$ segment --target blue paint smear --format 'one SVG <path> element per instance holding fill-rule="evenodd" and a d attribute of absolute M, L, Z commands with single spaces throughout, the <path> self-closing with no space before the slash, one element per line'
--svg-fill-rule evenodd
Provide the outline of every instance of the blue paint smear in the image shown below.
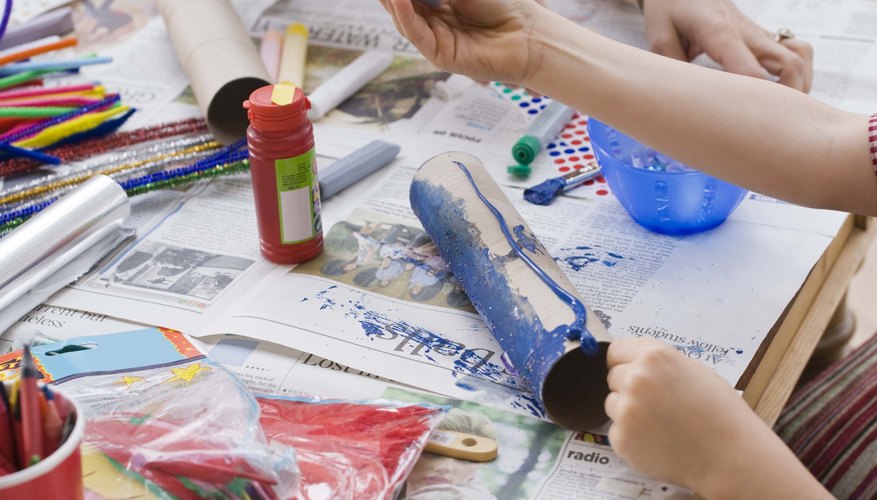
<path fill-rule="evenodd" d="M 735 354 L 739 355 L 743 353 L 743 349 L 737 348 L 731 348 L 725 349 L 719 346 L 720 351 L 713 348 L 706 348 L 694 341 L 684 344 L 673 344 L 675 348 L 690 358 L 696 359 L 715 364 L 722 362 L 730 362 L 729 355 Z"/>
<path fill-rule="evenodd" d="M 517 375 L 517 371 L 515 370 L 513 365 L 506 352 L 503 352 L 500 359 L 504 367 L 509 373 Z"/>
<path fill-rule="evenodd" d="M 540 402 L 531 393 L 525 393 L 486 382 L 483 380 L 468 376 L 466 376 L 457 381 L 455 385 L 460 388 L 472 392 L 478 392 L 477 401 L 481 404 L 485 404 L 497 406 L 508 406 L 527 413 L 537 418 L 546 418 L 547 414 Z"/>
<path fill-rule="evenodd" d="M 517 375 L 504 369 L 502 365 L 492 361 L 495 352 L 481 348 L 470 349 L 459 343 L 452 341 L 416 325 L 394 319 L 366 307 L 362 302 L 366 294 L 358 301 L 348 301 L 349 307 L 343 304 L 338 305 L 336 300 L 327 296 L 329 291 L 338 286 L 334 286 L 316 293 L 316 297 L 321 301 L 320 310 L 329 309 L 335 311 L 343 308 L 346 317 L 352 317 L 359 323 L 364 334 L 370 339 L 393 340 L 399 345 L 395 348 L 425 359 L 435 364 L 439 363 L 435 355 L 458 358 L 453 362 L 453 376 L 472 375 L 519 391 L 527 389 Z"/>
<path fill-rule="evenodd" d="M 561 252 L 568 252 L 577 251 L 575 254 L 564 257 L 555 257 L 555 261 L 563 262 L 571 269 L 576 272 L 580 271 L 589 265 L 598 262 L 602 263 L 605 267 L 612 268 L 616 266 L 620 260 L 624 260 L 627 258 L 617 253 L 605 251 L 605 254 L 608 258 L 599 256 L 598 252 L 603 253 L 604 251 L 597 247 L 583 246 L 561 249 Z"/>
<path fill-rule="evenodd" d="M 538 253 L 543 254 L 545 253 L 535 236 L 531 233 L 527 233 L 523 225 L 518 225 L 513 228 L 514 233 L 516 236 L 516 242 L 522 247 L 533 253 Z"/>
<path fill-rule="evenodd" d="M 462 380 L 459 380 L 454 384 L 458 387 L 468 391 L 475 392 L 479 390 L 477 387 Z"/>
<path fill-rule="evenodd" d="M 588 265 L 595 262 L 601 260 L 592 253 L 587 254 L 567 257 L 562 259 L 566 264 L 569 267 L 576 272 L 580 271 Z"/>
<path fill-rule="evenodd" d="M 376 335 L 381 335 L 381 328 L 378 326 L 373 324 L 366 321 L 359 321 L 366 335 L 370 337 Z"/>
<path fill-rule="evenodd" d="M 457 163 L 469 179 L 481 199 L 496 217 L 511 247 L 517 251 L 507 256 L 492 256 L 483 242 L 477 228 L 469 221 L 461 200 L 455 200 L 453 195 L 445 189 L 418 178 L 412 184 L 410 194 L 412 208 L 427 232 L 436 243 L 441 254 L 459 280 L 473 304 L 487 324 L 488 328 L 503 348 L 517 371 L 530 385 L 537 398 L 533 402 L 540 403 L 543 384 L 551 367 L 564 353 L 564 338 L 580 339 L 584 351 L 592 355 L 598 351 L 597 342 L 585 328 L 585 309 L 583 304 L 551 280 L 524 252 L 513 237 L 501 214 L 481 194 L 464 165 Z M 549 287 L 574 310 L 576 318 L 572 325 L 562 325 L 551 332 L 546 331 L 525 294 L 512 292 L 505 276 L 506 262 L 519 257 L 530 265 Z"/>

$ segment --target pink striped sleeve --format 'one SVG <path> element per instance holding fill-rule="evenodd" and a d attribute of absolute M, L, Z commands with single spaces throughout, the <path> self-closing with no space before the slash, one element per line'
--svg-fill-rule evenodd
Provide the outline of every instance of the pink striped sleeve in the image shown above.
<path fill-rule="evenodd" d="M 877 113 L 871 115 L 869 120 L 868 131 L 870 154 L 875 174 L 877 176 Z"/>

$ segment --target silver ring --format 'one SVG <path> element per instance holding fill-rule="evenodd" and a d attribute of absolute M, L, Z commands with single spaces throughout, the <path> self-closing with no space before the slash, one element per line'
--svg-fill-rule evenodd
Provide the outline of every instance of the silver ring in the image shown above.
<path fill-rule="evenodd" d="M 775 34 L 774 39 L 777 43 L 781 43 L 785 40 L 795 38 L 795 34 L 788 27 L 782 27 L 777 30 L 776 36 Z"/>

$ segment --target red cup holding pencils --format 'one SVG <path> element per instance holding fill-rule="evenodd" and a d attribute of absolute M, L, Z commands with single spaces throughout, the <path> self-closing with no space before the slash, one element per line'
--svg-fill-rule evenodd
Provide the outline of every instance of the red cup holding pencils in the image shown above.
<path fill-rule="evenodd" d="M 32 422 L 39 422 L 39 429 L 28 429 L 29 425 L 24 425 L 29 395 L 22 396 L 23 381 L 4 384 L 0 412 L 0 498 L 12 498 L 48 500 L 53 499 L 83 499 L 83 486 L 80 447 L 84 435 L 85 423 L 80 406 L 55 386 L 45 387 L 35 385 L 38 417 L 29 416 Z M 27 437 L 22 434 L 27 429 L 32 435 Z M 36 440 L 33 434 L 39 432 Z"/>

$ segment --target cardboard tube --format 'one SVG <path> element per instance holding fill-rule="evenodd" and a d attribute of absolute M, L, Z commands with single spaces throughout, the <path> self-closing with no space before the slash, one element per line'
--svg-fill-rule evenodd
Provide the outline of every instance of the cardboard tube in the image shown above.
<path fill-rule="evenodd" d="M 254 90 L 270 83 L 271 78 L 239 17 L 228 0 L 157 0 L 157 6 L 166 23 L 169 35 L 180 63 L 187 75 L 194 94 L 211 130 L 218 140 L 227 144 L 244 137 L 248 124 L 247 116 L 242 104 Z"/>
<path fill-rule="evenodd" d="M 518 373 L 526 380 L 552 420 L 569 429 L 583 431 L 595 429 L 607 421 L 603 405 L 608 392 L 605 356 L 611 337 L 596 315 L 587 309 L 585 326 L 596 345 L 584 334 L 581 340 L 595 348 L 597 354 L 587 355 L 567 327 L 575 322 L 574 308 L 546 283 L 546 279 L 570 296 L 585 304 L 575 289 L 477 158 L 466 153 L 450 152 L 435 157 L 425 163 L 415 175 L 410 194 L 412 208 L 494 336 L 501 345 Z M 532 263 L 548 277 L 543 279 L 516 253 L 497 216 L 479 196 L 478 191 L 495 208 L 504 221 L 512 240 Z"/>

